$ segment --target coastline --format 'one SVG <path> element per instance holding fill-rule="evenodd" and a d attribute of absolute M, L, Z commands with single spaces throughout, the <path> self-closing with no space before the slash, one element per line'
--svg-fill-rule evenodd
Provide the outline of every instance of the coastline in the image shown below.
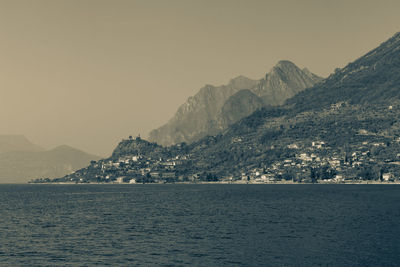
<path fill-rule="evenodd" d="M 289 181 L 281 182 L 246 182 L 240 181 L 236 182 L 232 181 L 223 181 L 215 182 L 209 181 L 211 182 L 185 182 L 163 183 L 98 183 L 90 182 L 86 183 L 64 182 L 58 182 L 36 183 L 24 183 L 27 184 L 45 184 L 50 185 L 48 184 L 57 185 L 145 185 L 149 184 L 158 185 L 181 184 L 185 185 L 191 185 L 214 184 L 222 184 L 227 185 L 225 184 L 239 185 L 237 184 L 244 185 L 400 185 L 400 181 L 389 182 L 367 181 L 360 181 L 358 182 L 354 181 L 344 182 L 330 182 L 308 183 L 302 183 Z"/>

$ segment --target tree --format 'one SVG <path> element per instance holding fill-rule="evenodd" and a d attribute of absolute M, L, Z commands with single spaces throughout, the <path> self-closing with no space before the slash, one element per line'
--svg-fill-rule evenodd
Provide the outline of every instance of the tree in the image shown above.
<path fill-rule="evenodd" d="M 317 178 L 317 174 L 315 168 L 311 168 L 311 172 L 310 176 L 312 183 L 316 183 L 318 179 Z"/>

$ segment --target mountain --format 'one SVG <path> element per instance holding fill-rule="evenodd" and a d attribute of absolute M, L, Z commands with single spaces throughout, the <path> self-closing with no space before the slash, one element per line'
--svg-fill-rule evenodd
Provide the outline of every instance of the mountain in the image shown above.
<path fill-rule="evenodd" d="M 244 89 L 239 91 L 227 99 L 220 111 L 217 115 L 215 120 L 213 124 L 211 124 L 209 133 L 211 134 L 221 132 L 219 131 L 226 129 L 230 125 L 251 114 L 255 111 L 261 109 L 264 105 L 263 99 L 258 96 L 248 89 Z"/>
<path fill-rule="evenodd" d="M 389 102 L 395 98 L 399 98 L 400 74 L 400 33 L 397 33 L 391 38 L 379 46 L 360 58 L 349 64 L 344 69 L 338 69 L 323 82 L 308 90 L 303 91 L 288 101 L 288 105 L 294 105 L 296 110 L 304 110 L 312 108 L 322 107 L 342 101 L 348 101 L 353 104 L 364 104 L 388 101 Z"/>
<path fill-rule="evenodd" d="M 156 158 L 164 157 L 168 155 L 167 149 L 160 146 L 155 143 L 152 143 L 137 136 L 135 139 L 130 138 L 125 140 L 122 140 L 113 151 L 111 158 L 118 158 L 125 155 L 134 155 L 138 156 L 145 155 L 149 157 Z"/>
<path fill-rule="evenodd" d="M 30 142 L 25 136 L 21 135 L 0 135 L 0 153 L 10 152 L 17 151 L 43 151 L 43 148 L 40 147 Z"/>
<path fill-rule="evenodd" d="M 297 94 L 278 107 L 264 107 L 232 125 L 221 134 L 199 140 L 191 145 L 193 159 L 205 169 L 225 175 L 242 172 L 261 167 L 267 168 L 273 164 L 284 166 L 284 160 L 296 162 L 298 156 L 313 153 L 326 165 L 313 165 L 307 162 L 308 169 L 297 169 L 308 172 L 312 166 L 324 166 L 332 168 L 337 172 L 348 171 L 345 175 L 363 175 L 354 173 L 366 171 L 378 173 L 389 173 L 400 175 L 399 161 L 400 140 L 400 32 L 387 41 L 342 69 L 338 69 L 325 80 Z M 346 162 L 351 154 L 358 166 L 340 165 L 340 168 L 332 167 L 333 162 L 339 159 Z M 314 144 L 321 142 L 328 148 L 315 153 Z M 286 167 L 281 169 L 281 174 L 290 168 Z"/>
<path fill-rule="evenodd" d="M 164 145 L 169 145 L 182 142 L 188 142 L 199 139 L 205 135 L 210 127 L 209 128 L 209 123 L 215 119 L 215 115 L 219 112 L 227 99 L 238 91 L 244 89 L 250 88 L 256 85 L 257 81 L 247 78 L 242 75 L 231 80 L 228 84 L 217 87 L 211 85 L 207 85 L 201 89 L 195 96 L 189 98 L 178 110 L 172 119 L 166 124 L 157 129 L 150 132 L 149 136 L 149 140 Z"/>
<path fill-rule="evenodd" d="M 10 145 L 7 152 L 0 153 L 0 183 L 22 183 L 34 178 L 53 178 L 63 176 L 76 170 L 87 166 L 91 160 L 97 160 L 101 158 L 67 146 L 60 146 L 47 151 L 38 149 L 25 138 L 17 137 L 19 138 L 10 138 L 15 141 L 20 140 L 24 141 L 21 144 L 13 143 L 13 150 Z"/>
<path fill-rule="evenodd" d="M 238 180 L 256 182 L 294 181 L 299 182 L 341 182 L 349 180 L 353 182 L 368 181 L 400 181 L 400 101 L 400 32 L 377 48 L 349 64 L 345 68 L 337 70 L 325 80 L 297 94 L 279 106 L 270 106 L 264 105 L 250 115 L 235 122 L 216 135 L 202 138 L 188 145 L 182 144 L 165 147 L 143 140 L 124 140 L 118 145 L 112 157 L 78 171 L 73 175 L 56 180 L 113 182 L 123 177 L 124 181 L 156 182 Z M 247 103 L 255 106 L 260 104 L 262 94 L 249 90 L 240 90 L 226 100 L 217 116 L 229 121 L 232 107 Z M 140 160 L 132 161 L 132 156 L 139 156 Z M 251 112 L 244 108 L 243 112 Z"/>
<path fill-rule="evenodd" d="M 323 80 L 306 69 L 302 70 L 289 61 L 279 61 L 263 79 L 259 80 L 252 80 L 243 76 L 240 76 L 233 79 L 226 85 L 216 87 L 211 85 L 207 85 L 201 89 L 195 96 L 189 98 L 178 110 L 172 119 L 166 124 L 157 129 L 150 132 L 149 137 L 150 141 L 166 146 L 182 142 L 190 143 L 208 135 L 216 134 L 227 127 L 230 124 L 248 115 L 253 111 L 259 108 L 259 100 L 253 108 L 254 100 L 254 96 L 251 96 L 253 100 L 243 100 L 242 105 L 248 105 L 245 107 L 232 105 L 228 103 L 223 111 L 222 109 L 228 99 L 240 91 L 245 89 L 249 90 L 263 101 L 263 105 L 269 105 L 274 106 L 282 104 L 286 99 L 307 88 Z M 249 97 L 248 93 L 240 96 Z M 228 115 L 228 111 L 232 113 Z"/>
<path fill-rule="evenodd" d="M 258 96 L 262 98 L 266 105 L 275 106 L 283 104 L 285 100 L 305 89 L 311 87 L 315 84 L 324 80 L 306 69 L 302 70 L 290 61 L 282 60 L 277 63 L 268 74 L 266 74 L 265 78 L 260 80 L 257 86 L 253 90 Z"/>

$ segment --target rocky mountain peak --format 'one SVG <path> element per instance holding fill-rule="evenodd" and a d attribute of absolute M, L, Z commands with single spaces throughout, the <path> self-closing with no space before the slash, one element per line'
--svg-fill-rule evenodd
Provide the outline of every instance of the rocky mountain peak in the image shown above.
<path fill-rule="evenodd" d="M 303 71 L 293 63 L 287 60 L 281 60 L 272 68 L 270 72 L 266 74 L 265 79 L 261 80 L 257 87 L 253 89 L 253 92 L 264 100 L 265 104 L 274 106 L 283 104 L 285 100 L 293 96 L 299 92 L 321 81 L 323 79 L 308 71 Z"/>
<path fill-rule="evenodd" d="M 258 82 L 257 80 L 253 80 L 244 76 L 240 75 L 230 80 L 228 84 L 230 86 L 232 86 L 236 88 L 245 89 L 250 89 Z"/>
<path fill-rule="evenodd" d="M 225 127 L 253 111 L 260 108 L 260 101 L 267 105 L 281 105 L 287 98 L 291 97 L 298 92 L 319 82 L 321 78 L 309 72 L 305 73 L 293 63 L 287 60 L 282 60 L 277 63 L 267 75 L 265 79 L 257 80 L 253 80 L 243 76 L 238 76 L 234 78 L 226 85 L 218 86 L 206 85 L 194 96 L 189 98 L 178 110 L 175 115 L 168 123 L 153 131 L 149 135 L 149 139 L 153 142 L 163 145 L 170 145 L 182 142 L 193 142 L 207 135 L 214 134 L 221 130 Z M 232 98 L 229 105 L 222 109 L 229 98 L 244 89 L 250 90 L 244 91 Z M 241 105 L 251 105 L 246 107 L 231 104 L 238 103 Z M 238 98 L 244 98 L 240 102 Z M 231 112 L 232 116 L 226 114 Z"/>
<path fill-rule="evenodd" d="M 281 60 L 272 68 L 274 69 L 289 70 L 294 69 L 298 69 L 298 67 L 292 62 L 288 60 Z"/>
<path fill-rule="evenodd" d="M 277 63 L 266 76 L 268 80 L 269 78 L 270 80 L 275 79 L 279 79 L 285 82 L 289 81 L 291 78 L 297 75 L 303 71 L 291 62 L 286 60 L 282 60 Z"/>

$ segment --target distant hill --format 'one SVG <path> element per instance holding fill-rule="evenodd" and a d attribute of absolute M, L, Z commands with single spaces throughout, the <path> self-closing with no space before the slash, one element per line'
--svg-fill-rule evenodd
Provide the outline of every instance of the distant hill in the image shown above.
<path fill-rule="evenodd" d="M 76 170 L 87 166 L 91 160 L 97 160 L 101 158 L 67 146 L 60 146 L 50 150 L 45 151 L 32 144 L 24 137 L 15 137 L 13 138 L 7 138 L 7 140 L 12 140 L 15 142 L 7 142 L 7 144 L 13 144 L 6 147 L 0 155 L 0 183 L 23 183 L 35 178 L 53 178 L 63 176 Z M 23 141 L 20 145 L 17 141 L 19 140 Z"/>
<path fill-rule="evenodd" d="M 207 85 L 201 89 L 195 96 L 189 98 L 178 110 L 172 119 L 166 124 L 157 129 L 150 132 L 149 137 L 150 141 L 166 146 L 182 142 L 190 143 L 198 140 L 205 136 L 216 134 L 227 127 L 227 126 L 248 115 L 259 108 L 261 103 L 268 106 L 274 106 L 282 104 L 285 100 L 308 87 L 309 87 L 323 80 L 306 69 L 302 70 L 290 61 L 279 61 L 263 79 L 259 80 L 252 80 L 243 76 L 240 76 L 233 79 L 226 85 L 216 87 L 211 85 Z M 241 106 L 226 103 L 230 98 L 240 91 L 245 89 L 249 90 L 255 95 L 250 95 L 248 91 L 239 96 L 250 97 L 240 103 Z M 258 101 L 254 102 L 256 95 L 262 102 Z"/>
<path fill-rule="evenodd" d="M 140 138 L 141 137 L 135 137 L 137 138 L 132 138 L 121 141 L 114 150 L 112 154 L 111 158 L 117 158 L 126 155 L 135 155 L 139 156 L 141 155 L 145 155 L 149 157 L 157 158 L 164 157 L 168 155 L 168 149 Z"/>
<path fill-rule="evenodd" d="M 21 135 L 0 135 L 0 153 L 3 153 L 17 151 L 43 151 L 44 149 L 30 142 L 25 136 Z"/>

